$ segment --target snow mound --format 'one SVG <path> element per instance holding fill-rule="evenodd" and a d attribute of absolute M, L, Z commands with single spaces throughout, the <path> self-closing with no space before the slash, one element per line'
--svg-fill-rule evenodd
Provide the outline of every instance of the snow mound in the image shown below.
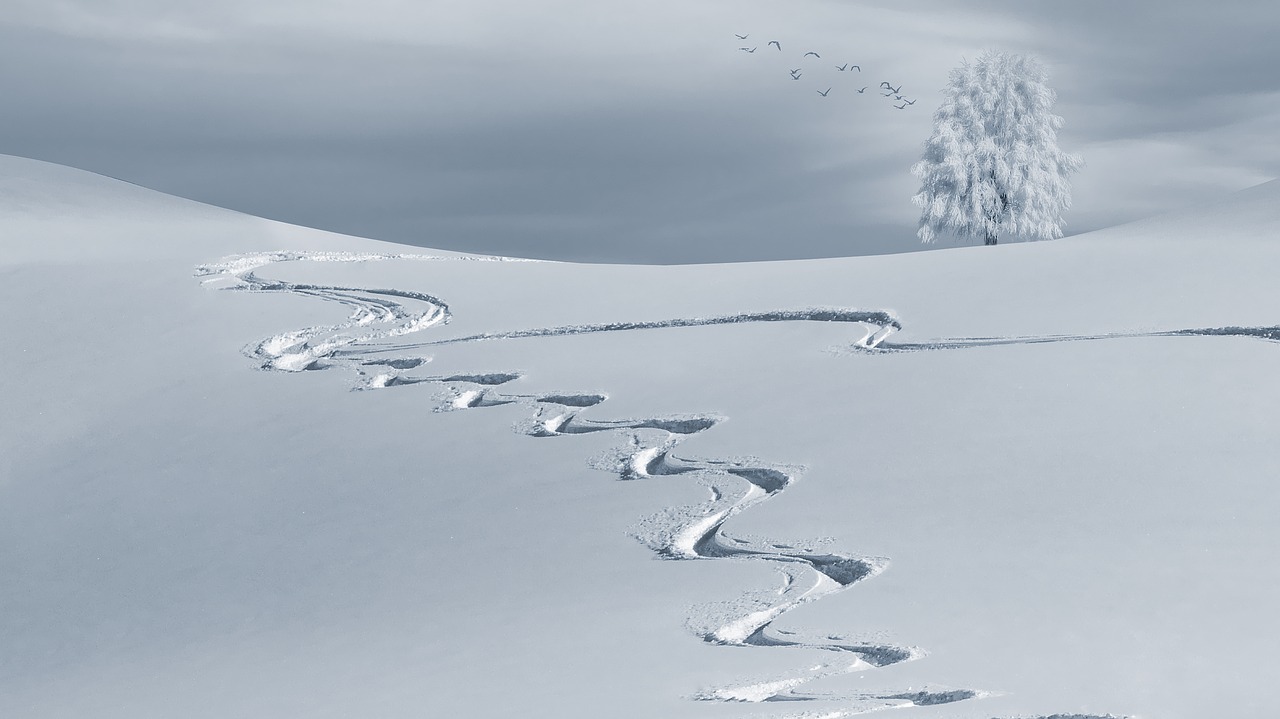
<path fill-rule="evenodd" d="M 1166 242 L 1200 243 L 1215 246 L 1225 243 L 1280 243 L 1280 180 L 1272 180 L 1222 197 L 1212 198 L 1182 209 L 1072 237 L 1070 241 L 1129 242 L 1147 241 L 1159 243 Z"/>

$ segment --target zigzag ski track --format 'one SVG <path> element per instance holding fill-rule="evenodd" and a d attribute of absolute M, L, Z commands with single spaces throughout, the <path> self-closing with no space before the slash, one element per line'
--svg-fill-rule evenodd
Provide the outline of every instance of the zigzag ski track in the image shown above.
<path fill-rule="evenodd" d="M 440 375 L 420 374 L 432 358 L 414 353 L 426 347 L 492 340 L 744 323 L 804 321 L 845 322 L 862 330 L 851 346 L 863 352 L 901 352 L 1140 335 L 1034 338 L 978 338 L 895 345 L 884 341 L 902 326 L 890 312 L 823 308 L 750 313 L 726 316 L 539 328 L 417 342 L 402 339 L 453 319 L 445 301 L 424 293 L 385 288 L 364 288 L 294 283 L 260 277 L 258 269 L 285 262 L 456 261 L 503 261 L 499 258 L 283 251 L 234 256 L 196 268 L 195 275 L 205 283 L 227 291 L 292 294 L 337 303 L 352 311 L 346 323 L 294 329 L 246 346 L 243 352 L 265 370 L 292 372 L 344 368 L 357 376 L 356 391 L 424 384 L 446 389 L 438 412 L 517 404 L 531 411 L 517 429 L 532 438 L 555 438 L 611 431 L 626 438 L 625 443 L 594 465 L 628 481 L 660 476 L 683 476 L 705 487 L 709 497 L 701 504 L 668 508 L 637 523 L 632 534 L 662 558 L 681 561 L 729 560 L 767 562 L 779 572 L 782 587 L 696 610 L 687 624 L 705 642 L 720 645 L 823 650 L 835 659 L 791 674 L 700 691 L 691 699 L 718 702 L 836 702 L 842 709 L 788 715 L 786 719 L 837 719 L 884 709 L 936 706 L 993 696 L 992 692 L 966 688 L 933 687 L 837 695 L 802 691 L 801 686 L 819 678 L 868 671 L 924 657 L 920 648 L 826 636 L 806 637 L 773 626 L 777 619 L 796 607 L 849 588 L 886 570 L 888 559 L 822 551 L 796 543 L 736 537 L 725 528 L 735 515 L 781 494 L 802 475 L 803 468 L 747 458 L 694 458 L 675 453 L 683 441 L 716 427 L 724 417 L 700 414 L 620 419 L 595 419 L 581 415 L 608 402 L 606 393 L 506 393 L 503 387 L 522 378 L 519 372 Z M 1151 334 L 1163 336 L 1225 334 L 1280 340 L 1280 328 L 1224 328 Z M 1113 716 L 1058 714 L 1020 719 L 1121 719 Z"/>

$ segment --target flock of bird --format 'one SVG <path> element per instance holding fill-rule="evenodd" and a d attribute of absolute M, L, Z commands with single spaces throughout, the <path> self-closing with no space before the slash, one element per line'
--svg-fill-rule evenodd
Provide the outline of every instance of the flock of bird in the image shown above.
<path fill-rule="evenodd" d="M 878 86 L 881 96 L 892 99 L 893 107 L 899 110 L 904 110 L 915 104 L 916 100 L 908 99 L 902 92 L 901 83 L 896 87 L 888 81 L 882 81 Z M 847 62 L 842 65 L 832 65 L 838 72 L 854 72 L 861 73 L 863 69 L 859 65 Z M 804 66 L 790 69 L 790 78 L 795 81 L 800 81 L 805 72 Z M 766 53 L 770 47 L 776 48 L 776 52 L 783 52 L 781 42 L 777 40 L 770 40 L 766 45 Z M 750 54 L 756 53 L 760 46 L 740 46 L 737 50 Z M 811 56 L 818 60 L 822 59 L 821 55 L 814 51 L 808 51 L 801 57 L 802 61 Z M 816 90 L 817 94 L 823 97 L 828 97 L 834 86 L 830 86 L 823 90 Z M 739 41 L 749 40 L 750 34 L 734 34 Z M 854 89 L 857 94 L 865 94 L 869 86 Z"/>

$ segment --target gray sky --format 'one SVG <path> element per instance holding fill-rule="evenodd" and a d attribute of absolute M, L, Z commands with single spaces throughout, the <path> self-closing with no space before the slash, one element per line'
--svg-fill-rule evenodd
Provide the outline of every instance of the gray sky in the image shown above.
<path fill-rule="evenodd" d="M 849 255 L 918 249 L 909 167 L 919 156 L 950 68 L 988 48 L 1035 52 L 1048 64 L 1066 124 L 1059 137 L 1063 149 L 1083 153 L 1088 166 L 1077 176 L 1067 234 L 1117 224 L 1280 176 L 1280 6 L 1269 0 L 1225 2 L 954 0 L 634 0 L 4 0 L 0 11 L 0 150 L 108 174 L 171 193 L 290 222 L 419 245 L 562 259 L 679 262 Z M 900 112 L 874 91 L 881 79 L 900 85 L 918 104 Z M 844 62 L 858 63 L 862 73 L 835 71 Z"/>

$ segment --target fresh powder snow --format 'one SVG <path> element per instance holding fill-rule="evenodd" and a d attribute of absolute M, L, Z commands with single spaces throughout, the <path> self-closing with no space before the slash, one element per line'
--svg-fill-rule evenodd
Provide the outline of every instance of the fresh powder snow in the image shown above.
<path fill-rule="evenodd" d="M 396 246 L 248 217 L 48 163 L 0 156 L 0 294 L 12 320 L 0 352 L 0 573 L 0 715 L 28 717 L 421 717 L 425 716 L 846 717 L 888 709 L 905 718 L 1275 717 L 1275 606 L 1280 605 L 1280 458 L 1273 452 L 1280 352 L 1280 183 L 1267 183 L 1201 208 L 1053 242 L 845 259 L 664 267 L 513 261 Z"/>

